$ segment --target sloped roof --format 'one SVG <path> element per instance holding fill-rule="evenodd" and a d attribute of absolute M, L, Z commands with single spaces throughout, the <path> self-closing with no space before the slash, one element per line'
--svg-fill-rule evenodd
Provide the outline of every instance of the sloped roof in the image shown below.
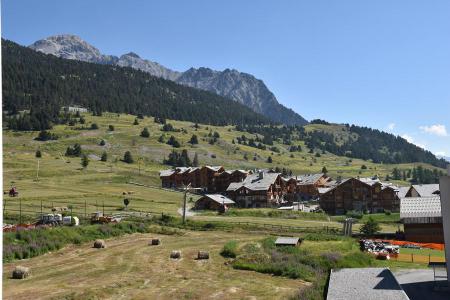
<path fill-rule="evenodd" d="M 398 188 L 397 192 L 398 191 L 397 195 L 399 198 L 403 198 L 405 197 L 407 192 L 408 192 L 410 188 L 409 186 L 407 187 L 398 187 Z"/>
<path fill-rule="evenodd" d="M 166 177 L 170 176 L 175 173 L 175 170 L 169 169 L 167 170 L 163 170 L 159 172 L 159 176 L 162 177 Z"/>
<path fill-rule="evenodd" d="M 441 207 L 440 196 L 436 196 L 432 197 L 411 197 L 401 198 L 400 207 L 400 219 L 409 218 L 418 218 L 437 217 L 441 217 Z"/>
<path fill-rule="evenodd" d="M 276 245 L 295 245 L 299 242 L 299 238 L 297 237 L 278 237 L 275 242 Z"/>
<path fill-rule="evenodd" d="M 216 172 L 217 172 L 222 168 L 224 167 L 220 166 L 205 166 L 205 167 L 210 169 Z"/>
<path fill-rule="evenodd" d="M 433 196 L 439 194 L 439 184 L 421 184 L 419 185 L 412 185 L 412 187 L 416 190 L 420 197 L 428 197 Z"/>
<path fill-rule="evenodd" d="M 392 272 L 387 268 L 346 268 L 342 269 L 331 269 L 327 298 L 329 300 L 365 299 L 370 300 L 380 299 L 387 300 L 408 300 L 409 298 L 399 284 Z"/>
<path fill-rule="evenodd" d="M 249 189 L 254 191 L 261 190 L 267 190 L 273 184 L 274 184 L 280 173 L 261 173 L 263 174 L 262 178 L 259 173 L 255 173 L 255 174 L 248 175 L 244 180 L 243 182 L 235 183 L 231 183 L 227 189 L 227 191 L 233 191 L 238 189 L 243 186 Z"/>
<path fill-rule="evenodd" d="M 220 204 L 235 204 L 235 202 L 227 197 L 220 194 L 205 194 L 204 197 L 206 197 Z"/>
<path fill-rule="evenodd" d="M 299 185 L 308 185 L 316 183 L 324 174 L 322 173 L 318 173 L 316 174 L 307 174 L 296 176 L 297 181 Z"/>

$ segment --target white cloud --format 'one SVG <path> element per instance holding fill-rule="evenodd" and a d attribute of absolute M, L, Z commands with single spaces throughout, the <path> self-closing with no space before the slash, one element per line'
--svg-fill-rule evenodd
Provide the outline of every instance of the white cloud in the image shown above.
<path fill-rule="evenodd" d="M 396 124 L 394 123 L 389 123 L 387 126 L 387 130 L 389 131 L 393 131 L 394 127 L 395 129 Z"/>
<path fill-rule="evenodd" d="M 441 156 L 446 156 L 446 152 L 444 151 L 438 151 L 434 153 L 436 154 L 434 155 Z"/>
<path fill-rule="evenodd" d="M 433 135 L 442 136 L 448 136 L 448 134 L 445 125 L 437 124 L 436 125 L 426 126 L 421 126 L 419 127 L 422 131 Z"/>
<path fill-rule="evenodd" d="M 414 144 L 419 147 L 423 149 L 426 149 L 426 144 L 424 143 L 420 143 L 415 141 L 415 139 L 411 136 L 407 134 L 403 134 L 402 136 L 401 134 L 401 137 L 408 141 L 410 143 Z"/>

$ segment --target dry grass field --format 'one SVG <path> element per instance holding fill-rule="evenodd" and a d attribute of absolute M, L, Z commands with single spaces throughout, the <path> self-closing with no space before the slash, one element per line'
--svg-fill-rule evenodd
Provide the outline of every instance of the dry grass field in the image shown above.
<path fill-rule="evenodd" d="M 107 249 L 94 249 L 90 243 L 79 246 L 69 246 L 59 251 L 30 259 L 3 265 L 3 299 L 158 299 L 284 299 L 295 294 L 297 290 L 308 284 L 302 281 L 247 271 L 234 270 L 231 266 L 225 264 L 226 260 L 218 254 L 225 242 L 231 239 L 242 242 L 260 240 L 264 235 L 256 234 L 213 232 L 188 232 L 181 236 L 172 236 L 149 234 L 135 234 L 115 239 L 107 240 Z M 24 280 L 15 280 L 10 278 L 11 270 L 18 264 L 32 268 L 32 276 Z M 210 251 L 210 260 L 195 260 L 198 250 Z M 172 250 L 181 250 L 183 257 L 179 260 L 173 260 L 168 257 Z M 147 246 L 151 237 L 160 237 L 162 244 L 158 246 Z"/>

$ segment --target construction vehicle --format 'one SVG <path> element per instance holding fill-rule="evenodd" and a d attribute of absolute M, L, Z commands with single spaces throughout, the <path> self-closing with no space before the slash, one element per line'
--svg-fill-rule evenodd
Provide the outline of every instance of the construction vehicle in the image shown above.
<path fill-rule="evenodd" d="M 75 216 L 64 216 L 63 219 L 63 225 L 70 226 L 79 226 L 79 218 Z"/>
<path fill-rule="evenodd" d="M 42 225 L 55 226 L 59 226 L 63 224 L 63 218 L 61 214 L 44 214 L 46 215 L 42 215 L 38 221 L 36 222 L 36 226 Z"/>
<path fill-rule="evenodd" d="M 112 216 L 106 216 L 101 212 L 99 211 L 92 214 L 91 215 L 91 223 L 94 224 L 116 223 L 120 222 L 121 220 L 122 219 Z"/>

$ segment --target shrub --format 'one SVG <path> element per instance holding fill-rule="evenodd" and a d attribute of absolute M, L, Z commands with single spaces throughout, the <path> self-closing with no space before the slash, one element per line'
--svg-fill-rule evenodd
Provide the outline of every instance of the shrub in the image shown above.
<path fill-rule="evenodd" d="M 350 218 L 361 219 L 363 217 L 363 213 L 362 212 L 352 211 L 348 211 L 346 214 L 346 216 Z"/>
<path fill-rule="evenodd" d="M 389 216 L 390 214 L 391 216 L 391 211 L 390 210 L 386 210 L 384 211 L 385 215 Z"/>
<path fill-rule="evenodd" d="M 40 130 L 38 137 L 37 137 L 34 139 L 40 141 L 57 140 L 58 138 L 58 136 L 48 131 L 44 130 L 42 130 L 41 132 Z"/>
<path fill-rule="evenodd" d="M 381 230 L 381 228 L 378 222 L 371 217 L 369 217 L 367 221 L 361 226 L 360 231 L 362 233 L 369 236 L 374 234 Z"/>
<path fill-rule="evenodd" d="M 107 152 L 103 152 L 101 157 L 101 161 L 104 162 L 108 161 L 107 160 Z"/>
<path fill-rule="evenodd" d="M 42 154 L 40 150 L 37 150 L 35 154 L 36 159 L 37 158 L 41 158 L 42 156 Z"/>
<path fill-rule="evenodd" d="M 109 125 L 108 130 L 110 131 L 114 131 L 115 129 L 116 128 L 112 125 Z"/>
<path fill-rule="evenodd" d="M 237 254 L 237 249 L 238 245 L 236 241 L 232 240 L 232 241 L 227 242 L 220 253 L 221 256 L 228 258 L 236 258 Z"/>
<path fill-rule="evenodd" d="M 101 146 L 105 146 L 106 144 L 105 140 L 102 139 L 99 144 Z"/>
<path fill-rule="evenodd" d="M 92 123 L 90 128 L 91 130 L 95 130 L 99 129 L 99 127 L 96 123 Z"/>

